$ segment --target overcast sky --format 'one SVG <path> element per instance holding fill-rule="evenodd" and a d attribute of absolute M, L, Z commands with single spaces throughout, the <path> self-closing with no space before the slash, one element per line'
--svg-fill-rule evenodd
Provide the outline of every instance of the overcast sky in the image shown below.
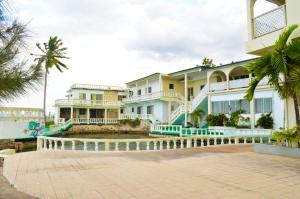
<path fill-rule="evenodd" d="M 48 111 L 54 111 L 53 106 L 56 99 L 64 98 L 67 90 L 74 83 L 84 83 L 125 86 L 126 82 L 157 72 L 167 73 L 182 69 L 200 64 L 204 57 L 213 58 L 216 64 L 242 60 L 252 57 L 245 53 L 245 44 L 247 36 L 246 0 L 70 0 L 12 0 L 11 6 L 15 16 L 23 22 L 29 22 L 28 26 L 33 36 L 28 40 L 29 46 L 28 53 L 36 51 L 35 42 L 46 42 L 51 35 L 56 35 L 61 38 L 68 49 L 68 54 L 72 59 L 64 61 L 70 69 L 61 74 L 54 69 L 50 71 L 47 102 Z M 12 106 L 33 107 L 42 107 L 43 98 L 42 86 L 39 92 L 30 91 L 30 94 L 6 105 Z"/>

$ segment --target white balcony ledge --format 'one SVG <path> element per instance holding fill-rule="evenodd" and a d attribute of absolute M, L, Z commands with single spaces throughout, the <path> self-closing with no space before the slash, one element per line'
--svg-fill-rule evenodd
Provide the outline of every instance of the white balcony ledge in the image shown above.
<path fill-rule="evenodd" d="M 121 102 L 119 101 L 114 101 L 96 100 L 88 100 L 70 99 L 58 99 L 60 100 L 56 100 L 55 103 L 56 106 L 107 106 L 111 107 L 111 106 L 115 107 L 119 107 L 121 106 Z"/>
<path fill-rule="evenodd" d="M 123 99 L 123 102 L 128 103 L 144 101 L 157 99 L 164 98 L 169 98 L 182 100 L 184 99 L 183 96 L 178 93 L 171 91 L 161 91 L 159 92 L 149 93 L 145 95 L 141 95 L 128 97 Z"/>

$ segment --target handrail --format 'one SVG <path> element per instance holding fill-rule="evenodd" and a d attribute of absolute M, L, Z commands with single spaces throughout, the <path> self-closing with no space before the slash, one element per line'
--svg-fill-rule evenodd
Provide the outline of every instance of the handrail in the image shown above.
<path fill-rule="evenodd" d="M 90 100 L 72 99 L 59 99 L 55 101 L 56 106 L 57 105 L 63 104 L 74 105 L 92 105 L 109 106 L 120 106 L 121 104 L 121 102 L 119 101 L 101 100 Z"/>
<path fill-rule="evenodd" d="M 208 89 L 208 85 L 205 85 L 199 93 L 193 100 L 192 102 L 192 106 L 190 107 L 192 107 L 192 111 L 196 110 L 195 109 L 199 104 L 200 103 L 201 103 L 204 98 L 205 100 L 205 98 L 207 95 Z"/>
<path fill-rule="evenodd" d="M 180 94 L 176 92 L 170 91 L 157 91 L 159 92 L 148 93 L 144 95 L 136 95 L 128 97 L 123 99 L 123 102 L 128 102 L 139 101 L 155 99 L 163 97 L 178 98 L 179 100 L 183 100 L 183 96 Z"/>

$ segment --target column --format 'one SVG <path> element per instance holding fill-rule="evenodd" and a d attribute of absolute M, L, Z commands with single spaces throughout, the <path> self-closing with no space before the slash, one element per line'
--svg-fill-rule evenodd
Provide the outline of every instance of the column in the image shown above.
<path fill-rule="evenodd" d="M 212 112 L 211 101 L 211 97 L 209 93 L 208 96 L 208 114 L 211 114 Z"/>
<path fill-rule="evenodd" d="M 104 119 L 104 123 L 107 124 L 107 109 L 105 109 Z"/>
<path fill-rule="evenodd" d="M 188 101 L 187 102 L 188 98 L 188 95 L 187 97 L 188 93 L 188 87 L 187 89 L 188 85 L 187 78 L 187 73 L 185 73 L 184 82 L 185 80 L 184 87 L 185 91 L 184 89 L 185 93 L 185 120 L 184 124 L 186 128 L 187 124 L 187 117 L 188 113 L 186 112 L 188 112 L 187 107 L 188 109 L 188 103 L 187 105 Z"/>
<path fill-rule="evenodd" d="M 73 116 L 73 107 L 71 107 L 71 111 L 70 118 L 72 122 Z"/>
<path fill-rule="evenodd" d="M 159 80 L 159 85 L 160 91 L 163 91 L 163 86 L 162 75 L 160 73 Z"/>
<path fill-rule="evenodd" d="M 168 112 L 169 124 L 171 121 L 171 103 L 169 100 L 168 105 Z"/>
<path fill-rule="evenodd" d="M 147 78 L 146 83 L 145 95 L 148 95 L 149 81 Z"/>
<path fill-rule="evenodd" d="M 230 87 L 229 82 L 229 74 L 226 74 L 226 83 L 227 89 L 228 91 Z"/>
<path fill-rule="evenodd" d="M 250 102 L 250 116 L 251 128 L 255 128 L 255 101 L 254 103 L 255 99 L 252 99 Z"/>
<path fill-rule="evenodd" d="M 87 108 L 87 124 L 89 124 L 90 120 L 90 110 L 91 109 Z"/>

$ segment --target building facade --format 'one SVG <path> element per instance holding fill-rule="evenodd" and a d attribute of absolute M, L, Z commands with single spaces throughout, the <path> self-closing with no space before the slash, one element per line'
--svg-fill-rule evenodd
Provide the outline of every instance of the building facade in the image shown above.
<path fill-rule="evenodd" d="M 125 96 L 125 91 L 122 87 L 110 86 L 95 85 L 85 84 L 73 84 L 67 94 L 65 99 L 59 99 L 55 101 L 55 122 L 58 123 L 67 121 L 71 119 L 73 124 L 104 124 L 117 123 L 121 112 L 122 100 Z"/>

